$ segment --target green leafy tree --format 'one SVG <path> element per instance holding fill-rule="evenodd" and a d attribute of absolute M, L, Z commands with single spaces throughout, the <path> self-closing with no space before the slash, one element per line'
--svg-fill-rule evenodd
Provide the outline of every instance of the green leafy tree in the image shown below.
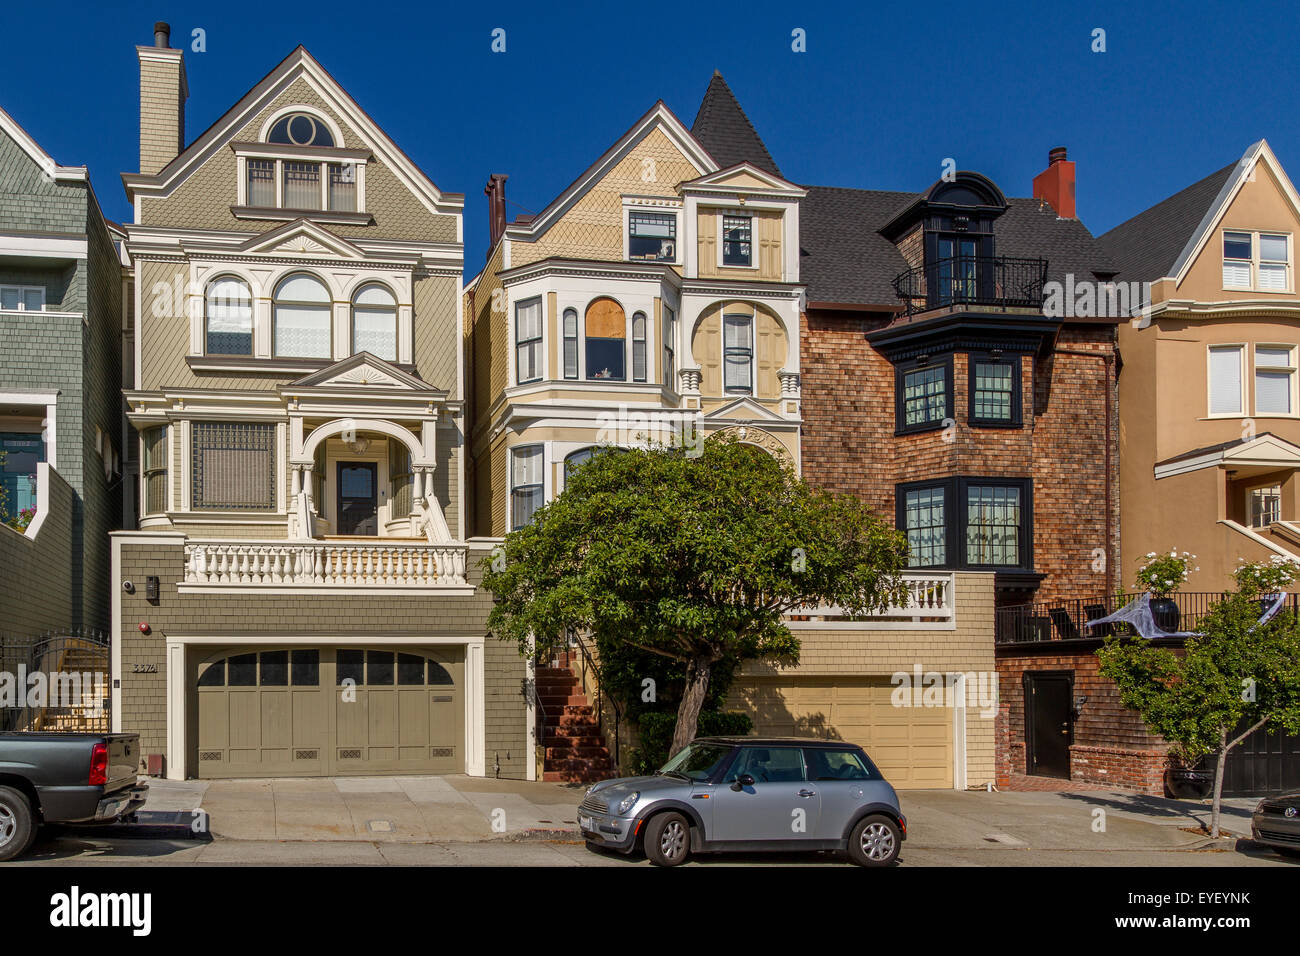
<path fill-rule="evenodd" d="M 1253 733 L 1265 727 L 1294 734 L 1300 731 L 1300 624 L 1292 613 L 1283 613 L 1261 626 L 1259 604 L 1239 592 L 1215 603 L 1199 623 L 1200 635 L 1186 640 L 1183 652 L 1153 647 L 1140 638 L 1108 638 L 1098 653 L 1101 674 L 1117 682 L 1122 704 L 1139 712 L 1148 727 L 1171 743 L 1173 755 L 1190 765 L 1208 754 L 1216 756 L 1212 814 L 1212 836 L 1219 837 L 1223 775 L 1228 753 Z"/>
<path fill-rule="evenodd" d="M 855 498 L 816 490 L 758 448 L 715 435 L 692 457 L 681 447 L 603 450 L 567 477 L 565 491 L 505 539 L 502 550 L 484 560 L 484 584 L 497 598 L 488 626 L 498 638 L 516 642 L 522 654 L 559 645 L 569 627 L 596 634 L 683 664 L 683 687 L 671 749 L 674 754 L 696 736 L 698 714 L 707 697 L 712 669 L 722 660 L 797 663 L 800 645 L 783 621 L 784 614 L 806 605 L 833 604 L 859 615 L 904 598 L 905 539 Z"/>

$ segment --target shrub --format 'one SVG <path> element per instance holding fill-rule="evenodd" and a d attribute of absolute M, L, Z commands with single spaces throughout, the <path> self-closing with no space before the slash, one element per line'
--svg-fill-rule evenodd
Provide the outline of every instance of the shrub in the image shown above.
<path fill-rule="evenodd" d="M 667 761 L 676 721 L 676 711 L 660 710 L 643 712 L 639 718 L 640 746 L 633 749 L 628 759 L 628 771 L 635 775 L 652 774 Z M 752 732 L 753 727 L 751 719 L 744 713 L 715 710 L 701 710 L 698 722 L 698 736 L 745 736 Z"/>

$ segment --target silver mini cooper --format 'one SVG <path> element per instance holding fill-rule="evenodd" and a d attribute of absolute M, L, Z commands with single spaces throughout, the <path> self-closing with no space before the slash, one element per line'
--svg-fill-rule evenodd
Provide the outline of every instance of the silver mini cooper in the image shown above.
<path fill-rule="evenodd" d="M 860 747 L 840 741 L 791 738 L 710 737 L 697 739 L 673 757 L 653 776 L 610 779 L 590 787 L 579 807 L 579 824 L 587 845 L 630 853 L 641 847 L 652 864 L 678 866 L 692 853 L 739 851 L 841 851 L 860 866 L 884 866 L 893 863 L 906 836 L 906 824 L 895 791 Z"/>

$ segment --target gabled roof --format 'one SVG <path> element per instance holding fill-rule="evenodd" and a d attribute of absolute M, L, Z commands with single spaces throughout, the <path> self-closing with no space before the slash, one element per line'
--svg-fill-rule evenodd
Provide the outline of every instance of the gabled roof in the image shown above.
<path fill-rule="evenodd" d="M 50 179 L 57 181 L 87 181 L 87 166 L 76 167 L 62 166 L 55 162 L 15 120 L 4 110 L 0 108 L 0 131 L 8 135 Z"/>
<path fill-rule="evenodd" d="M 734 194 L 737 188 L 734 184 L 738 177 L 750 178 L 761 185 L 746 188 L 757 188 L 794 195 L 802 196 L 807 193 L 803 188 L 749 162 L 745 161 L 701 176 L 681 183 L 682 192 L 693 191 L 699 192 L 720 191 Z"/>
<path fill-rule="evenodd" d="M 537 215 L 518 217 L 505 228 L 508 238 L 530 240 L 542 234 L 571 208 L 621 160 L 654 129 L 660 129 L 671 139 L 703 174 L 715 172 L 720 168 L 707 151 L 661 99 L 638 119 L 617 141 Z"/>
<path fill-rule="evenodd" d="M 1162 478 L 1210 467 L 1226 465 L 1290 468 L 1300 466 L 1300 448 L 1270 432 L 1261 432 L 1253 438 L 1241 438 L 1190 450 L 1156 463 L 1154 467 L 1155 477 Z"/>
<path fill-rule="evenodd" d="M 133 201 L 138 193 L 148 196 L 164 196 L 186 176 L 234 138 L 235 134 L 301 76 L 341 116 L 403 183 L 422 199 L 432 212 L 454 215 L 463 209 L 464 194 L 442 192 L 422 170 L 414 163 L 306 49 L 300 45 L 156 175 L 125 173 L 121 176 L 128 195 Z"/>
<path fill-rule="evenodd" d="M 1102 235 L 1098 240 L 1119 269 L 1119 278 L 1123 281 L 1151 281 L 1170 275 L 1177 261 L 1239 164 L 1234 162 L 1154 205 Z"/>
<path fill-rule="evenodd" d="M 899 302 L 892 281 L 909 266 L 897 246 L 878 231 L 928 193 L 884 191 L 812 186 L 801 205 L 801 279 L 806 283 L 808 302 L 894 308 Z M 1078 219 L 1061 219 L 1047 203 L 1033 198 L 1009 198 L 1006 212 L 995 221 L 996 255 L 1011 257 L 1048 259 L 1048 280 L 1063 281 L 1067 272 L 1079 276 L 1112 274 L 1115 268 L 1086 227 Z"/>
<path fill-rule="evenodd" d="M 445 391 L 434 389 L 426 382 L 369 352 L 363 351 L 323 368 L 280 388 L 281 393 L 293 394 L 303 389 L 322 388 L 341 388 L 354 389 L 358 386 L 389 391 L 412 391 L 426 395 L 432 391 L 445 395 Z"/>
<path fill-rule="evenodd" d="M 720 73 L 715 70 L 690 131 L 723 168 L 746 161 L 779 177 L 782 173 Z"/>

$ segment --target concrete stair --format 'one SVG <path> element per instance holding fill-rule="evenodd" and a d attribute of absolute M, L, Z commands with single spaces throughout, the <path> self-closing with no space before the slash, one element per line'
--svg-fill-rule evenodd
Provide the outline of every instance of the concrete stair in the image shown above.
<path fill-rule="evenodd" d="M 544 724 L 539 735 L 544 750 L 542 780 L 550 782 L 592 783 L 616 775 L 608 749 L 600 732 L 594 709 L 583 692 L 578 678 L 569 666 L 539 667 L 536 673 L 536 685 L 538 697 L 544 710 Z"/>

